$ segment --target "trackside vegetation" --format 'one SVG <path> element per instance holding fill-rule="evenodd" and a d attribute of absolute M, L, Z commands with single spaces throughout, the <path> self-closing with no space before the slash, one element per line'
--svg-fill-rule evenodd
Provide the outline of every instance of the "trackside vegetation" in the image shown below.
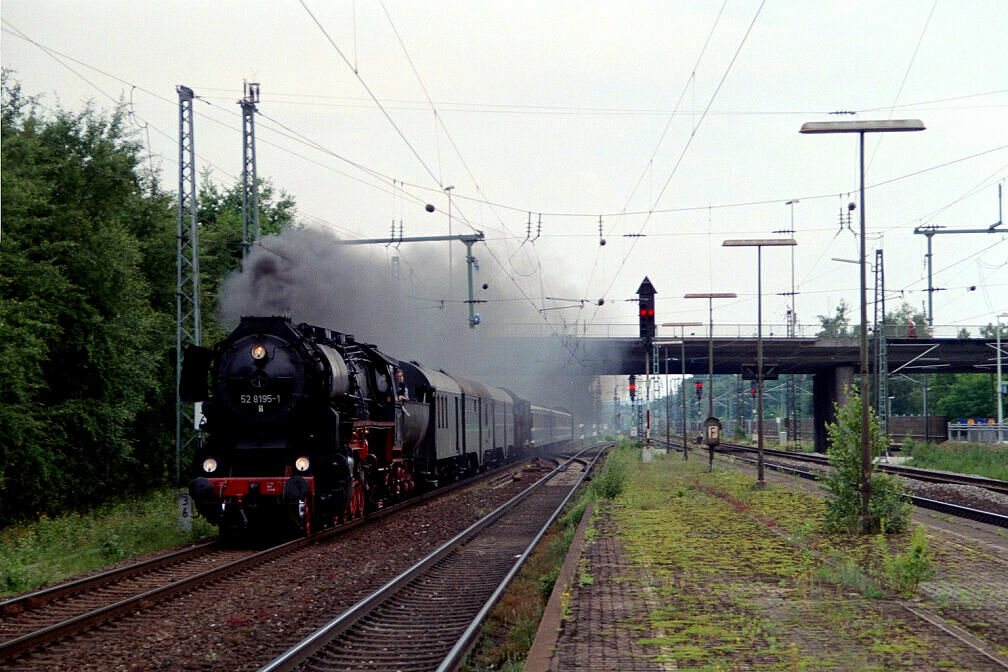
<path fill-rule="evenodd" d="M 862 489 L 865 482 L 863 471 L 863 455 L 861 445 L 861 417 L 862 409 L 860 396 L 852 389 L 847 388 L 848 404 L 837 408 L 837 422 L 827 424 L 829 462 L 833 469 L 824 476 L 823 481 L 831 495 L 826 501 L 825 524 L 829 531 L 902 532 L 907 529 L 912 508 L 897 481 L 880 472 L 872 474 L 869 507 L 870 522 L 861 521 L 862 505 Z M 873 409 L 869 409 L 869 432 L 870 456 L 873 460 L 884 452 L 890 439 L 882 433 Z"/>
<path fill-rule="evenodd" d="M 640 449 L 628 446 L 611 453 L 608 460 L 621 475 L 622 487 L 610 498 L 597 498 L 587 544 L 602 534 L 617 536 L 629 562 L 625 580 L 639 585 L 647 627 L 634 623 L 612 623 L 611 628 L 630 628 L 650 652 L 649 664 L 660 663 L 675 669 L 712 672 L 716 670 L 923 669 L 964 669 L 945 659 L 948 654 L 920 635 L 919 625 L 892 599 L 903 594 L 928 599 L 920 590 L 932 577 L 951 582 L 942 568 L 950 560 L 945 549 L 935 550 L 922 527 L 912 533 L 860 535 L 831 531 L 826 524 L 826 504 L 821 496 L 773 483 L 762 489 L 754 488 L 754 476 L 716 466 L 712 474 L 701 461 L 683 462 L 679 456 L 658 456 L 651 464 L 640 460 Z M 569 587 L 567 619 L 577 618 L 576 604 L 589 598 L 593 588 L 592 567 L 583 559 L 573 586 Z M 520 669 L 520 665 L 486 665 L 469 669 Z"/>
<path fill-rule="evenodd" d="M 48 519 L 175 484 L 174 424 L 177 196 L 162 185 L 162 178 L 123 105 L 107 113 L 90 104 L 73 112 L 24 93 L 10 71 L 3 70 L 0 130 L 2 229 L 0 249 L 0 390 L 5 394 L 0 409 L 0 527 L 35 519 Z M 203 288 L 203 332 L 209 339 L 222 332 L 213 315 L 219 281 L 238 266 L 241 256 L 241 184 L 222 190 L 204 173 L 198 196 L 201 245 L 201 284 Z M 274 233 L 293 222 L 293 201 L 260 185 L 261 220 L 263 233 Z"/>
<path fill-rule="evenodd" d="M 33 589 L 135 557 L 215 535 L 217 531 L 200 518 L 194 520 L 191 532 L 183 534 L 178 527 L 178 515 L 174 490 L 166 489 L 153 492 L 142 498 L 132 498 L 104 505 L 86 513 L 71 513 L 51 518 L 44 516 L 31 523 L 8 526 L 0 532 L 0 597 Z"/>
<path fill-rule="evenodd" d="M 911 466 L 967 474 L 973 474 L 1008 481 L 1008 446 L 951 442 L 945 442 L 941 444 L 928 443 L 907 438 L 903 441 L 900 454 L 912 458 L 907 464 Z"/>

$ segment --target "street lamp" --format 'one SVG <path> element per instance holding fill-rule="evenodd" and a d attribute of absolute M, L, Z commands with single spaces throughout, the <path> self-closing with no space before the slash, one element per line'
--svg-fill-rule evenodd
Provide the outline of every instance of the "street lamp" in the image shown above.
<path fill-rule="evenodd" d="M 450 238 L 452 234 L 452 204 L 451 191 L 455 188 L 454 185 L 449 185 L 443 189 L 447 193 L 448 199 L 448 234 Z M 450 303 L 453 298 L 453 283 L 452 272 L 453 268 L 452 257 L 452 247 L 449 242 L 449 258 L 448 281 L 448 298 Z"/>
<path fill-rule="evenodd" d="M 839 133 L 859 133 L 860 214 L 859 219 L 860 243 L 860 299 L 861 307 L 860 344 L 860 378 L 862 463 L 862 499 L 861 524 L 864 531 L 870 529 L 872 523 L 869 505 L 871 492 L 871 459 L 868 405 L 867 320 L 866 277 L 866 267 L 864 139 L 865 133 L 888 132 L 909 132 L 926 130 L 923 122 L 918 119 L 897 120 L 809 122 L 802 125 L 799 133 L 806 134 Z"/>
<path fill-rule="evenodd" d="M 728 292 L 730 293 L 689 293 L 684 295 L 684 299 L 707 298 L 709 303 L 708 364 L 709 371 L 708 392 L 708 418 L 714 417 L 713 408 L 713 338 L 712 301 L 716 298 L 737 298 L 737 294 Z M 714 446 L 710 445 L 710 456 L 709 469 L 712 470 L 713 464 Z"/>
<path fill-rule="evenodd" d="M 681 366 L 682 378 L 680 390 L 682 401 L 682 421 L 683 449 L 684 461 L 688 460 L 688 447 L 686 421 L 686 408 L 685 379 L 685 327 L 701 326 L 701 322 L 670 322 L 666 323 L 661 323 L 663 327 L 681 327 L 681 337 L 680 341 L 681 349 Z"/>
<path fill-rule="evenodd" d="M 757 433 L 758 455 L 758 472 L 757 487 L 761 488 L 765 486 L 764 475 L 763 417 L 763 353 L 761 328 L 762 324 L 761 253 L 763 246 L 796 246 L 796 241 L 792 238 L 784 239 L 731 239 L 723 241 L 722 245 L 726 247 L 757 247 L 758 307 L 757 357 L 756 375 L 757 385 Z"/>
<path fill-rule="evenodd" d="M 996 389 L 998 397 L 998 443 L 1001 443 L 1003 439 L 1003 425 L 1004 421 L 1003 408 L 1003 403 L 1004 391 L 1002 387 L 1002 361 L 1001 338 L 1001 331 L 1002 327 L 1001 320 L 1002 317 L 1008 317 L 1008 313 L 1002 313 L 997 316 L 997 382 Z"/>

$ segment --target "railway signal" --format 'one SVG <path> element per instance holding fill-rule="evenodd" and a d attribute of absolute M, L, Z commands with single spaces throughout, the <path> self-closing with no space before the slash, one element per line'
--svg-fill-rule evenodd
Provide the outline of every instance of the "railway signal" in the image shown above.
<path fill-rule="evenodd" d="M 695 389 L 696 395 L 698 402 L 702 399 L 703 393 L 703 382 L 696 382 Z"/>
<path fill-rule="evenodd" d="M 643 339 L 653 339 L 656 333 L 655 324 L 655 301 L 654 296 L 657 291 L 646 276 L 637 291 L 639 308 L 639 337 Z"/>
<path fill-rule="evenodd" d="M 629 391 L 629 397 L 631 401 L 634 401 L 636 396 L 636 388 L 635 375 L 632 373 L 629 377 L 628 389 Z"/>

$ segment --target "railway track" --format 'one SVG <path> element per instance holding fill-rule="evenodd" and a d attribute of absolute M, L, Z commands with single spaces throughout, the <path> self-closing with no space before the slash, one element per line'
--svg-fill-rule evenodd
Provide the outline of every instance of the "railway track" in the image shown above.
<path fill-rule="evenodd" d="M 543 534 L 605 451 L 601 447 L 587 463 L 581 454 L 565 462 L 499 508 L 490 513 L 264 667 L 259 672 L 277 672 L 291 670 L 452 670 L 463 658 L 478 634 L 479 625 Z"/>
<path fill-rule="evenodd" d="M 993 492 L 1008 495 L 1008 482 L 983 477 L 887 464 L 875 464 L 876 470 L 894 475 L 936 484 L 961 485 L 983 488 Z M 830 468 L 828 458 L 822 454 L 784 451 L 764 448 L 764 466 L 775 471 L 784 472 L 812 480 L 817 480 L 824 469 Z M 1002 527 L 1008 528 L 1008 516 L 1000 513 L 923 497 L 906 495 L 914 505 L 960 517 Z M 750 446 L 722 442 L 715 452 L 721 455 L 729 455 L 738 460 L 756 464 L 758 449 Z M 693 447 L 692 452 L 707 453 L 707 447 Z M 794 466 L 795 461 L 815 467 L 808 469 Z M 670 442 L 669 447 L 673 449 L 681 449 L 681 443 Z M 773 460 L 786 461 L 791 464 L 776 464 Z"/>
<path fill-rule="evenodd" d="M 205 584 L 292 551 L 307 540 L 298 540 L 258 552 L 225 548 L 209 543 L 102 573 L 98 575 L 15 598 L 0 604 L 3 616 L 0 622 L 0 661 L 11 660 L 116 618 L 197 588 Z"/>
<path fill-rule="evenodd" d="M 880 462 L 875 464 L 875 469 L 882 472 L 928 482 L 980 487 L 1003 494 L 1008 495 L 1008 482 L 974 475 L 938 471 L 890 464 Z M 770 449 L 764 449 L 764 455 L 784 459 L 795 459 L 806 462 L 828 466 L 829 462 L 827 456 L 815 453 L 800 453 Z M 734 444 L 722 443 L 727 452 L 756 452 L 755 448 Z"/>
<path fill-rule="evenodd" d="M 262 550 L 230 547 L 211 541 L 9 599 L 0 603 L 0 664 L 30 656 L 68 638 L 129 614 L 141 611 L 204 586 L 349 531 L 361 525 L 485 479 L 492 482 L 510 470 L 509 466 L 470 478 L 388 507 L 308 538 L 300 538 Z"/>
<path fill-rule="evenodd" d="M 891 474 L 933 483 L 979 487 L 1003 494 L 1008 494 L 1008 482 L 983 477 L 883 464 L 876 464 L 874 469 Z M 907 495 L 914 505 L 963 518 L 982 522 L 1004 528 L 1008 528 L 1008 516 L 998 513 L 918 496 Z M 783 464 L 775 464 L 772 460 L 784 460 L 803 463 L 825 468 L 829 467 L 828 458 L 824 455 L 764 449 L 765 466 L 774 470 L 789 473 L 814 480 L 819 478 L 822 469 L 809 470 Z M 751 456 L 758 452 L 756 448 L 734 444 L 723 443 L 717 452 L 724 454 L 731 454 L 737 459 L 755 463 L 756 458 Z"/>

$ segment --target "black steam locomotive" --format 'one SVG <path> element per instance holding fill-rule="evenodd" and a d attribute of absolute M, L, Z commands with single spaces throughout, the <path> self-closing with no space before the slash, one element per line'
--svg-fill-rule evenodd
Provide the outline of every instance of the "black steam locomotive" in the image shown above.
<path fill-rule="evenodd" d="M 183 400 L 202 403 L 206 441 L 198 448 L 189 490 L 198 511 L 226 535 L 249 529 L 281 529 L 291 525 L 305 535 L 314 527 L 354 518 L 423 490 L 572 439 L 572 418 L 567 411 L 536 406 L 504 389 L 491 387 L 387 356 L 372 345 L 356 342 L 352 336 L 307 324 L 295 325 L 285 317 L 244 317 L 234 331 L 211 349 L 191 345 L 185 353 L 180 389 Z"/>

